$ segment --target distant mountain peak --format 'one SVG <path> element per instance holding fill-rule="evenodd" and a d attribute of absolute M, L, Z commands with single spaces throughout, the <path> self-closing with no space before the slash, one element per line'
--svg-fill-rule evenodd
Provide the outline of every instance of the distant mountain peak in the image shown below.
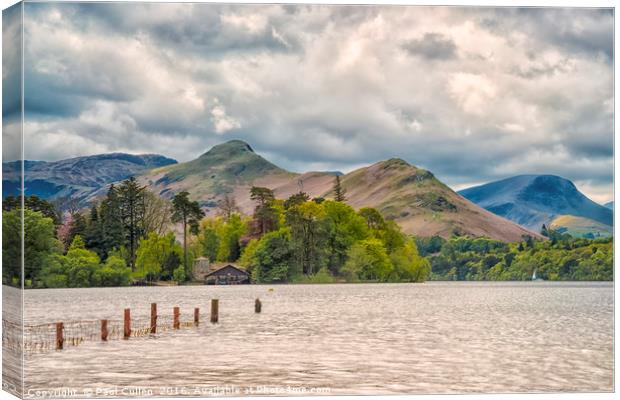
<path fill-rule="evenodd" d="M 461 195 L 482 207 L 496 214 L 511 220 L 535 231 L 539 231 L 543 223 L 549 225 L 554 218 L 561 215 L 570 215 L 589 219 L 605 225 L 612 225 L 613 216 L 611 210 L 605 208 L 589 199 L 579 191 L 572 181 L 556 175 L 519 175 L 460 191 Z"/>
<path fill-rule="evenodd" d="M 228 156 L 228 157 L 240 155 L 247 153 L 251 153 L 255 154 L 253 148 L 247 143 L 238 139 L 234 139 L 214 146 L 200 157 L 219 155 Z"/>

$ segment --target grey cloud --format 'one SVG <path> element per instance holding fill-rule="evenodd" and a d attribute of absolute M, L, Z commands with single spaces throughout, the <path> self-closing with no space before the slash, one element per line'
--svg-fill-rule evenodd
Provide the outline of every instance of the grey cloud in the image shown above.
<path fill-rule="evenodd" d="M 386 158 L 399 157 L 433 172 L 451 185 L 490 180 L 523 173 L 551 173 L 586 182 L 601 193 L 611 188 L 613 113 L 607 104 L 613 97 L 613 72 L 608 59 L 613 18 L 607 13 L 590 10 L 455 8 L 393 7 L 360 6 L 161 4 L 94 3 L 28 4 L 30 16 L 26 54 L 34 62 L 26 64 L 27 141 L 41 143 L 28 154 L 33 158 L 48 159 L 110 151 L 156 152 L 184 161 L 198 156 L 214 144 L 233 138 L 242 139 L 283 166 L 300 171 L 312 168 L 347 170 Z"/>
<path fill-rule="evenodd" d="M 403 48 L 411 54 L 433 60 L 443 60 L 455 58 L 457 55 L 457 48 L 453 40 L 438 33 L 427 33 L 420 39 L 411 40 L 403 44 Z"/>

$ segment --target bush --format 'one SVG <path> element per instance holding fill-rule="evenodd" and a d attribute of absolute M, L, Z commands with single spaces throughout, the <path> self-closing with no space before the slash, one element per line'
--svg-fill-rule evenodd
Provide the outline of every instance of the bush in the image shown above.
<path fill-rule="evenodd" d="M 186 279 L 186 274 L 183 266 L 180 266 L 174 270 L 173 275 L 173 280 L 177 282 L 177 283 L 181 283 L 185 281 Z"/>

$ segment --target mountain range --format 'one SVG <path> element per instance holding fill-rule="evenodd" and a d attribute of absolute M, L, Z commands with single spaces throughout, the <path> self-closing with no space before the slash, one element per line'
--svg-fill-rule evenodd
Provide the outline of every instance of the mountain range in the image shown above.
<path fill-rule="evenodd" d="M 301 190 L 310 196 L 330 198 L 336 175 L 340 176 L 342 186 L 346 191 L 347 203 L 357 209 L 364 207 L 376 207 L 386 218 L 394 220 L 408 233 L 423 236 L 439 235 L 445 237 L 456 235 L 484 236 L 503 241 L 516 241 L 527 235 L 539 237 L 538 233 L 543 222 L 553 227 L 565 228 L 569 226 L 580 232 L 596 229 L 611 232 L 612 211 L 593 202 L 580 193 L 570 181 L 550 175 L 524 175 L 464 190 L 457 194 L 430 172 L 398 158 L 381 161 L 345 174 L 338 172 L 314 171 L 303 173 L 291 172 L 277 166 L 256 153 L 249 144 L 239 140 L 232 140 L 215 146 L 194 160 L 181 163 L 160 155 L 135 155 L 116 153 L 82 157 L 52 162 L 26 161 L 26 193 L 48 199 L 70 196 L 79 200 L 83 206 L 104 196 L 110 184 L 135 176 L 139 182 L 164 198 L 171 198 L 183 189 L 190 193 L 190 198 L 199 202 L 208 215 L 216 215 L 218 203 L 226 196 L 233 197 L 241 213 L 251 214 L 254 207 L 249 195 L 251 186 L 263 186 L 273 189 L 276 197 L 284 199 Z M 19 162 L 3 163 L 3 197 L 19 192 Z"/>
<path fill-rule="evenodd" d="M 346 191 L 347 203 L 355 208 L 376 207 L 387 219 L 393 219 L 408 233 L 424 236 L 440 235 L 446 237 L 456 234 L 466 234 L 474 236 L 486 236 L 505 241 L 520 240 L 523 235 L 537 235 L 481 208 L 463 198 L 433 176 L 431 172 L 416 167 L 400 159 L 391 159 L 376 163 L 341 176 L 341 183 Z M 254 152 L 246 142 L 234 140 L 214 147 L 193 161 L 166 166 L 147 171 L 136 177 L 139 181 L 164 197 L 171 198 L 174 194 L 184 190 L 190 192 L 190 198 L 199 201 L 208 214 L 215 214 L 218 201 L 227 196 L 233 197 L 241 212 L 251 214 L 255 205 L 248 196 L 252 185 L 267 187 L 273 190 L 277 198 L 284 199 L 302 190 L 312 197 L 330 197 L 337 172 L 308 172 L 301 174 L 287 171 L 273 164 Z"/>
<path fill-rule="evenodd" d="M 24 183 L 27 195 L 36 195 L 44 199 L 53 200 L 65 197 L 71 197 L 81 202 L 87 199 L 102 188 L 106 188 L 109 184 L 120 181 L 153 168 L 177 163 L 177 161 L 160 155 L 150 154 L 136 155 L 121 153 L 111 153 L 98 155 L 80 157 L 51 162 L 39 161 L 24 161 L 25 178 Z M 16 195 L 20 192 L 21 161 L 13 161 L 4 163 L 2 176 L 3 186 L 2 192 L 3 198 L 10 195 Z"/>
<path fill-rule="evenodd" d="M 520 175 L 459 191 L 462 196 L 492 212 L 536 232 L 541 230 L 543 224 L 563 232 L 567 232 L 577 236 L 608 236 L 612 234 L 613 228 L 613 211 L 591 200 L 579 191 L 572 182 L 559 176 L 549 175 Z"/>

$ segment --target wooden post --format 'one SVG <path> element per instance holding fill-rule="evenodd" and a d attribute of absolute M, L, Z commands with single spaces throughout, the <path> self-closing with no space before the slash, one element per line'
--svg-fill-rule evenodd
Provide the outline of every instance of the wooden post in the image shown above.
<path fill-rule="evenodd" d="M 259 298 L 258 297 L 255 301 L 255 313 L 261 313 L 262 308 L 262 304 Z"/>
<path fill-rule="evenodd" d="M 218 323 L 219 315 L 219 300 L 217 299 L 212 299 L 211 302 L 211 311 L 210 322 L 213 323 Z"/>
<path fill-rule="evenodd" d="M 63 322 L 60 322 L 56 323 L 56 350 L 62 350 L 63 348 L 64 340 L 63 329 L 64 331 L 64 326 Z"/>
<path fill-rule="evenodd" d="M 101 320 L 101 340 L 103 341 L 107 341 L 108 339 L 108 320 L 104 320 Z"/>
<path fill-rule="evenodd" d="M 194 308 L 194 325 L 198 326 L 199 324 L 199 308 Z"/>
<path fill-rule="evenodd" d="M 175 329 L 179 329 L 180 325 L 179 319 L 180 311 L 178 306 L 173 308 L 173 328 Z"/>
<path fill-rule="evenodd" d="M 125 340 L 129 339 L 129 338 L 131 334 L 131 325 L 130 310 L 131 309 L 127 308 L 124 311 L 124 338 Z"/>
<path fill-rule="evenodd" d="M 157 329 L 157 304 L 152 302 L 151 307 L 150 330 L 150 334 L 155 334 Z"/>

